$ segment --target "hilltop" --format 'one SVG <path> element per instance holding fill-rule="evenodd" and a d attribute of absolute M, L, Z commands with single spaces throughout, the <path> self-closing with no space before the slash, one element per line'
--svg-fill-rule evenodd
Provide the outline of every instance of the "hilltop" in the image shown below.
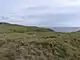
<path fill-rule="evenodd" d="M 9 24 L 5 23 L 7 24 L 3 23 L 5 24 L 0 24 L 0 60 L 80 60 L 80 33 L 78 32 L 65 33 L 61 32 L 54 32 L 54 31 L 47 28 L 43 28 L 32 26 L 25 26 L 13 24 Z"/>
<path fill-rule="evenodd" d="M 17 32 L 21 33 L 28 32 L 56 32 L 54 30 L 47 28 L 42 28 L 44 27 L 40 28 L 42 27 L 30 26 L 26 26 L 14 24 L 7 23 L 5 22 L 1 22 L 0 24 L 0 28 L 3 30 L 1 31 L 0 32 L 9 32 L 7 33 L 12 32 Z"/>

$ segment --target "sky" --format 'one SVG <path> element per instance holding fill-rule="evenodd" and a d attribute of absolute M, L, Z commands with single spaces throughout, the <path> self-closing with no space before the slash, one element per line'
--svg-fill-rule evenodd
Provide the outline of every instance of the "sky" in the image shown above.
<path fill-rule="evenodd" d="M 15 24 L 19 24 L 29 26 L 27 25 L 32 26 L 47 27 L 80 27 L 80 22 L 79 24 L 80 20 L 80 0 L 0 0 L 0 22 L 7 22 Z"/>

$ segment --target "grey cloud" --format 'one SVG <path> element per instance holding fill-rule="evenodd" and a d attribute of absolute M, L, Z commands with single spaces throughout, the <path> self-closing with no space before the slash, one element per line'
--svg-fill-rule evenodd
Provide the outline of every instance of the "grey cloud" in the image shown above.
<path fill-rule="evenodd" d="M 39 10 L 48 9 L 50 7 L 46 6 L 35 6 L 33 7 L 28 7 L 27 10 Z"/>

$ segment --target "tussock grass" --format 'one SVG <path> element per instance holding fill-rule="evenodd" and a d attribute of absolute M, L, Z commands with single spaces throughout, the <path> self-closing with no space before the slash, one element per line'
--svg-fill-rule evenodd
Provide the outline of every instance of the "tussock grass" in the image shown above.
<path fill-rule="evenodd" d="M 33 31 L 37 28 L 34 28 L 33 26 L 33 29 L 32 28 L 32 27 L 28 27 L 29 28 L 25 27 L 12 25 L 6 25 L 2 28 L 1 26 L 3 25 L 0 25 L 0 30 L 1 28 L 0 33 L 1 31 L 0 36 L 0 60 L 80 60 L 80 34 L 79 32 L 65 33 L 56 32 L 48 31 L 46 32 L 42 31 L 44 32 L 39 31 L 35 32 L 37 31 Z M 32 29 L 32 30 L 30 31 L 26 31 L 26 29 L 31 29 Z M 4 33 L 5 31 L 5 35 Z"/>

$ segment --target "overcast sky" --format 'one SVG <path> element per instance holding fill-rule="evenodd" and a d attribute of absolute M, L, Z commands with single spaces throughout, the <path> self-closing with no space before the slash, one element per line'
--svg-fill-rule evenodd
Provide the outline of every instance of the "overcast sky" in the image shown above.
<path fill-rule="evenodd" d="M 14 23 L 16 24 L 29 25 L 41 26 L 46 27 L 52 27 L 56 26 L 61 27 L 59 26 L 64 27 L 80 27 L 80 0 L 0 0 L 0 21 Z"/>

